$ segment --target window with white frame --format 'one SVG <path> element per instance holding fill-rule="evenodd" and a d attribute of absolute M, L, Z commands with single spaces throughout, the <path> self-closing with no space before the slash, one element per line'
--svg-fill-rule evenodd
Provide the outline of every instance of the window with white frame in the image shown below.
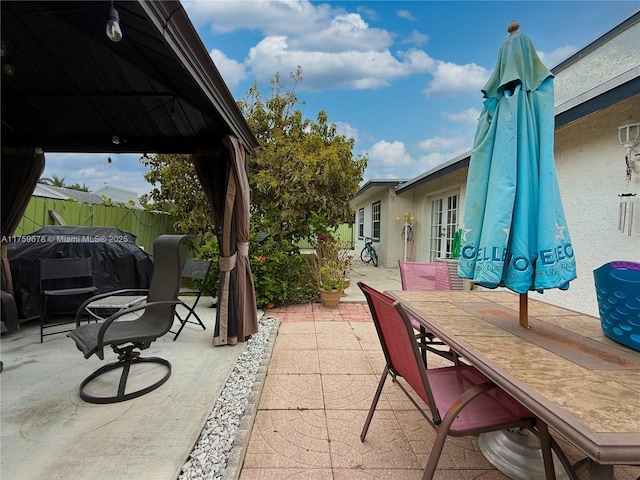
<path fill-rule="evenodd" d="M 380 241 L 381 217 L 381 203 L 382 202 L 378 201 L 372 204 L 372 229 L 371 236 L 372 240 L 376 241 Z"/>
<path fill-rule="evenodd" d="M 363 207 L 358 210 L 357 224 L 358 240 L 362 240 L 364 236 L 364 207 Z"/>

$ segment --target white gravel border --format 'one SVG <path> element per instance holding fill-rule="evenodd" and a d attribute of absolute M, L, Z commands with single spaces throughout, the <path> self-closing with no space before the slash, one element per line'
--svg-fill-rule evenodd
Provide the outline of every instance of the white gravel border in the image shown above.
<path fill-rule="evenodd" d="M 258 403 L 280 321 L 272 317 L 262 317 L 259 322 L 258 332 L 248 340 L 221 393 L 207 419 L 198 441 L 182 468 L 177 480 L 225 480 L 238 479 L 257 410 Z"/>

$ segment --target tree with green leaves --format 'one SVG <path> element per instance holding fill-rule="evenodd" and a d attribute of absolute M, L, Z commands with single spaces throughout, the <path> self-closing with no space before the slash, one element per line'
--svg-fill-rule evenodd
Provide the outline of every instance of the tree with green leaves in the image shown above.
<path fill-rule="evenodd" d="M 49 177 L 43 177 L 39 180 L 39 184 L 40 183 L 56 187 L 65 187 L 66 185 L 65 183 L 66 177 L 61 177 L 55 174 L 53 174 Z"/>
<path fill-rule="evenodd" d="M 51 177 L 44 177 L 40 179 L 39 183 L 47 185 L 52 186 L 63 188 L 67 188 L 73 190 L 85 192 L 89 192 L 89 189 L 86 184 L 75 183 L 71 185 L 66 185 L 65 181 L 67 177 L 61 177 L 55 174 L 52 174 Z"/>
<path fill-rule="evenodd" d="M 75 183 L 66 187 L 72 190 L 73 190 L 85 192 L 89 192 L 89 188 L 88 187 L 84 182 L 81 186 L 79 183 Z"/>
<path fill-rule="evenodd" d="M 251 221 L 253 230 L 267 232 L 276 240 L 289 240 L 295 244 L 297 240 L 353 220 L 349 201 L 358 190 L 367 162 L 366 156 L 352 154 L 354 140 L 338 134 L 335 124 L 330 124 L 324 111 L 319 112 L 315 121 L 303 118 L 302 112 L 295 108 L 298 103 L 295 87 L 303 78 L 300 68 L 292 76 L 294 86 L 286 92 L 278 74 L 272 81 L 271 97 L 263 101 L 256 83 L 251 87 L 245 99 L 238 103 L 258 141 L 258 146 L 249 160 L 248 174 L 251 191 Z M 150 195 L 141 199 L 143 205 L 152 204 L 152 208 L 171 213 L 175 217 L 174 227 L 177 233 L 212 232 L 210 210 L 190 156 L 161 154 L 140 159 L 150 169 L 144 178 L 154 186 Z"/>
<path fill-rule="evenodd" d="M 170 213 L 174 220 L 173 228 L 177 234 L 195 234 L 204 236 L 200 239 L 206 242 L 212 238 L 213 234 L 210 207 L 200 183 L 190 155 L 180 154 L 160 154 L 151 156 L 144 156 L 139 160 L 150 169 L 143 177 L 154 186 L 149 194 L 142 196 L 141 203 L 149 208 Z"/>
<path fill-rule="evenodd" d="M 260 230 L 267 231 L 277 239 L 297 240 L 346 222 L 352 222 L 353 214 L 349 202 L 358 189 L 367 163 L 367 157 L 363 155 L 353 156 L 354 139 L 338 134 L 336 124 L 329 124 L 326 111 L 320 111 L 315 121 L 304 118 L 301 111 L 297 109 L 298 99 L 295 88 L 302 79 L 302 72 L 300 68 L 290 75 L 294 86 L 287 91 L 278 73 L 271 82 L 271 96 L 264 101 L 257 84 L 253 84 L 244 100 L 238 103 L 260 145 L 250 159 L 248 175 L 251 187 L 252 205 L 252 220 Z"/>

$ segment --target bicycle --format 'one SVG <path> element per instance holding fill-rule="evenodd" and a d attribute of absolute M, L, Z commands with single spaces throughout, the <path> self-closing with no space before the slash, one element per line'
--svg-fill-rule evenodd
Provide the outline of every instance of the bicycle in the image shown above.
<path fill-rule="evenodd" d="M 373 241 L 368 237 L 364 237 L 365 245 L 361 252 L 360 257 L 363 262 L 367 264 L 371 261 L 376 268 L 378 265 L 378 256 L 375 250 L 372 245 Z"/>

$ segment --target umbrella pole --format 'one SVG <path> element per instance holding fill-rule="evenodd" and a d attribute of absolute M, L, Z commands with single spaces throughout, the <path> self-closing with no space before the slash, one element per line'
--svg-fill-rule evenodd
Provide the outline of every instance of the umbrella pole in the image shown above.
<path fill-rule="evenodd" d="M 521 327 L 525 328 L 529 328 L 528 321 L 528 294 L 524 293 L 519 295 L 519 322 Z"/>

